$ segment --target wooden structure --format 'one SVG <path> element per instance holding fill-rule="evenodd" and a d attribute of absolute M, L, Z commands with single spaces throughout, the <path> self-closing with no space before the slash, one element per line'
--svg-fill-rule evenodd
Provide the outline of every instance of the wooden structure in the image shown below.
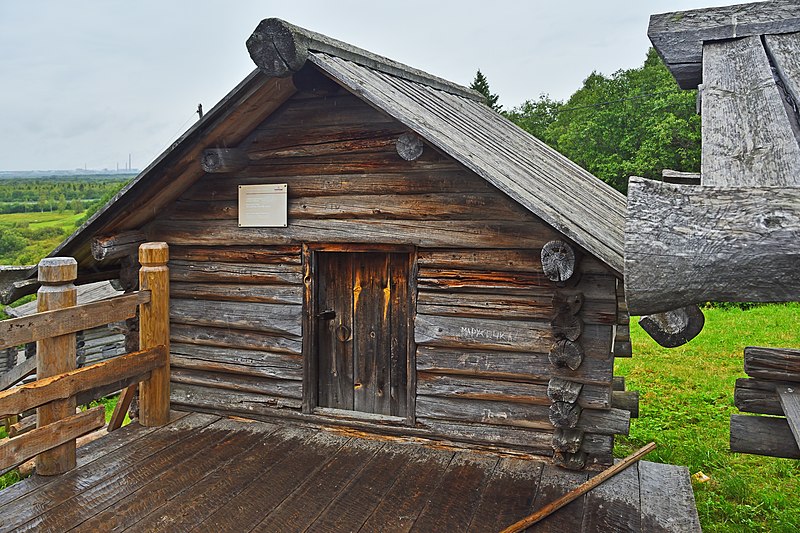
<path fill-rule="evenodd" d="M 614 435 L 627 433 L 637 394 L 613 389 L 613 358 L 631 356 L 627 311 L 622 290 L 624 197 L 485 106 L 480 96 L 464 87 L 276 19 L 266 19 L 247 42 L 258 68 L 52 254 L 75 256 L 82 279 L 117 279 L 127 292 L 137 289 L 135 251 L 147 239 L 169 243 L 169 333 L 150 342 L 169 346 L 169 362 L 150 378 L 162 391 L 168 373 L 172 409 L 259 420 L 284 427 L 293 425 L 381 435 L 381 439 L 415 439 L 475 450 L 532 455 L 581 473 L 612 463 Z M 666 530 L 697 530 L 686 469 L 664 466 L 651 471 L 674 482 L 630 484 L 622 500 L 639 502 L 644 492 L 680 487 L 677 523 L 666 510 L 656 522 Z M 24 275 L 4 288 L 9 300 L 31 291 L 37 284 Z M 638 502 L 618 518 L 633 532 L 644 526 Z M 461 497 L 466 489 L 456 484 L 443 490 L 442 498 Z M 492 458 L 484 475 L 496 467 Z"/>
<path fill-rule="evenodd" d="M 648 35 L 682 87 L 699 89 L 703 147 L 701 186 L 651 182 L 631 177 L 625 243 L 626 298 L 633 314 L 657 313 L 705 301 L 765 302 L 800 301 L 800 116 L 797 105 L 800 100 L 800 5 L 793 1 L 782 0 L 652 16 Z M 785 416 L 780 418 L 764 418 L 735 415 L 731 421 L 731 450 L 800 458 L 797 443 L 800 438 L 800 376 L 796 349 L 745 348 L 745 370 L 752 378 L 736 382 L 736 404 L 742 411 Z"/>
<path fill-rule="evenodd" d="M 398 439 L 325 431 L 283 424 L 226 419 L 211 415 L 176 416 L 168 426 L 156 429 L 127 426 L 78 450 L 78 468 L 59 478 L 32 477 L 0 492 L 1 531 L 132 530 L 147 531 L 331 531 L 398 532 L 463 531 L 495 533 L 578 485 L 596 472 L 571 472 L 525 456 L 504 457 Z M 554 514 L 528 531 L 699 531 L 688 476 L 677 475 L 671 466 L 642 461 Z"/>
<path fill-rule="evenodd" d="M 167 423 L 169 410 L 168 283 L 166 243 L 142 244 L 143 275 L 147 281 L 144 291 L 100 302 L 77 304 L 77 290 L 73 282 L 77 276 L 77 262 L 71 258 L 57 257 L 43 259 L 38 266 L 40 288 L 38 292 L 38 312 L 32 315 L 0 322 L 0 349 L 31 342 L 37 342 L 35 365 L 38 381 L 0 392 L 0 419 L 33 409 L 37 409 L 37 428 L 0 443 L 0 470 L 4 471 L 36 456 L 36 474 L 48 476 L 64 473 L 76 467 L 76 437 L 105 425 L 105 410 L 102 406 L 76 414 L 75 407 L 131 384 L 142 382 L 142 424 L 155 427 Z M 76 370 L 76 332 L 100 326 L 106 322 L 134 317 L 139 308 L 143 350 Z"/>

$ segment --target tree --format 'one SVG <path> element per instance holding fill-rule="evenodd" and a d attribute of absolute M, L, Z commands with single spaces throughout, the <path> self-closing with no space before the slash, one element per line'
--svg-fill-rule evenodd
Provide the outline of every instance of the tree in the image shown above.
<path fill-rule="evenodd" d="M 482 95 L 483 95 L 486 105 L 498 112 L 502 110 L 502 106 L 497 103 L 499 95 L 490 93 L 491 92 L 487 78 L 486 78 L 478 68 L 475 78 L 469 87 Z"/>
<path fill-rule="evenodd" d="M 641 68 L 618 71 L 609 77 L 593 71 L 586 79 L 582 87 L 563 104 L 551 100 L 543 94 L 538 101 L 528 102 L 506 114 L 508 118 L 541 139 L 584 168 L 621 191 L 626 192 L 628 178 L 633 175 L 659 179 L 663 168 L 692 172 L 700 171 L 700 118 L 695 111 L 696 92 L 681 90 L 652 47 Z"/>

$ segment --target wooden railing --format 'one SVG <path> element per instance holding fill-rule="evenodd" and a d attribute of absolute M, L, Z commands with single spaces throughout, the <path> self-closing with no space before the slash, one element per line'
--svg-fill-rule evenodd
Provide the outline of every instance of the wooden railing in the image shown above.
<path fill-rule="evenodd" d="M 77 262 L 71 258 L 46 258 L 39 263 L 38 274 L 42 286 L 38 292 L 38 314 L 0 322 L 0 350 L 31 342 L 37 342 L 35 365 L 37 381 L 0 392 L 0 420 L 37 407 L 37 428 L 0 443 L 0 472 L 35 457 L 37 473 L 43 475 L 61 474 L 75 467 L 76 438 L 105 425 L 104 407 L 98 407 L 76 414 L 76 406 L 123 388 L 129 397 L 135 385 L 141 382 L 139 422 L 145 426 L 161 426 L 169 421 L 169 292 L 167 263 L 168 251 L 166 243 L 145 243 L 140 246 L 140 291 L 107 300 L 80 305 L 76 305 L 76 289 L 72 282 L 77 278 Z M 139 311 L 140 351 L 127 354 L 76 370 L 76 332 L 136 316 L 137 306 Z M 22 363 L 18 373 L 32 372 L 34 364 Z"/>

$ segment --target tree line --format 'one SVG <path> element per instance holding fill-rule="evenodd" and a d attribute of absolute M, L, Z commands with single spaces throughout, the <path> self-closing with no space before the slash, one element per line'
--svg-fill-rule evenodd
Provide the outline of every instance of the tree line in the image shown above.
<path fill-rule="evenodd" d="M 609 76 L 594 71 L 586 78 L 582 86 L 567 101 L 560 101 L 543 94 L 505 112 L 498 102 L 498 95 L 492 93 L 485 75 L 478 70 L 471 87 L 484 95 L 486 104 L 590 172 L 624 193 L 627 189 L 627 179 L 634 175 L 658 180 L 664 168 L 687 172 L 699 172 L 701 146 L 700 117 L 696 112 L 696 91 L 682 91 L 652 47 L 641 67 L 618 71 Z"/>
<path fill-rule="evenodd" d="M 80 213 L 99 203 L 105 198 L 110 198 L 131 176 L 117 176 L 88 177 L 82 176 L 35 178 L 9 178 L 0 180 L 0 214 L 39 212 L 67 212 Z"/>

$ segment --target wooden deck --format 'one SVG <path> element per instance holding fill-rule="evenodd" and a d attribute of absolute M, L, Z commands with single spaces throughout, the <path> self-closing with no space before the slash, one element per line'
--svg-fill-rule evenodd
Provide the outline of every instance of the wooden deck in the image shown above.
<path fill-rule="evenodd" d="M 495 532 L 532 512 L 587 479 L 587 474 L 567 471 L 535 460 L 377 437 L 372 439 L 292 425 L 237 420 L 196 413 L 176 416 L 171 425 L 156 429 L 130 425 L 78 449 L 78 469 L 56 477 L 33 476 L 0 492 L 0 531 L 226 531 L 245 532 L 346 531 Z M 700 531 L 686 469 L 641 461 L 528 531 L 647 531 Z"/>

